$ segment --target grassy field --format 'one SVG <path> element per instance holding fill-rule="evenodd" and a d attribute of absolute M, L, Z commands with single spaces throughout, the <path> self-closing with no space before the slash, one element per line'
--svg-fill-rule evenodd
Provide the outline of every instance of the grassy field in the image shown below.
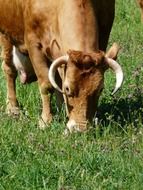
<path fill-rule="evenodd" d="M 115 41 L 119 43 L 122 48 L 119 55 L 118 60 L 122 66 L 124 71 L 125 77 L 124 83 L 122 89 L 113 97 L 109 96 L 114 85 L 115 79 L 111 72 L 107 73 L 105 79 L 105 89 L 100 99 L 98 116 L 99 118 L 99 125 L 94 129 L 87 133 L 81 134 L 72 134 L 67 138 L 63 136 L 64 126 L 66 120 L 64 111 L 58 112 L 54 103 L 55 111 L 55 118 L 50 128 L 43 130 L 38 129 L 37 123 L 41 109 L 41 104 L 37 84 L 26 86 L 17 85 L 18 98 L 21 103 L 26 114 L 22 114 L 19 120 L 9 118 L 5 113 L 5 105 L 6 90 L 4 76 L 0 70 L 0 159 L 0 190 L 105 190 L 142 190 L 143 188 L 143 95 L 143 29 L 143 25 L 140 20 L 140 12 L 135 0 L 116 0 L 116 16 L 109 42 L 109 46 Z"/>

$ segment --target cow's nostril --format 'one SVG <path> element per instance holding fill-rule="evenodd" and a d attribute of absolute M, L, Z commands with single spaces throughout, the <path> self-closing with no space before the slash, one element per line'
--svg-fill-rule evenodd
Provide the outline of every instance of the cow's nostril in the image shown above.
<path fill-rule="evenodd" d="M 70 89 L 67 85 L 65 88 L 66 93 L 69 95 L 70 93 Z"/>

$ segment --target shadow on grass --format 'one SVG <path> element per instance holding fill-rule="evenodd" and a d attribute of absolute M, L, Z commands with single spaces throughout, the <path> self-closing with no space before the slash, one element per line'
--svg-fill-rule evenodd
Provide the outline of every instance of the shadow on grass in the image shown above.
<path fill-rule="evenodd" d="M 101 122 L 104 126 L 108 126 L 110 122 L 114 123 L 116 122 L 117 123 L 123 127 L 128 126 L 131 124 L 132 125 L 136 127 L 140 124 L 140 125 L 143 124 L 143 88 L 142 84 L 143 78 L 143 64 L 140 64 L 134 71 L 133 69 L 132 76 L 133 80 L 132 81 L 133 84 L 129 84 L 128 88 L 129 87 L 131 89 L 132 93 L 128 92 L 128 90 L 126 91 L 127 93 L 126 97 L 122 98 L 114 98 L 113 96 L 112 102 L 108 102 L 108 100 L 107 99 L 103 99 L 99 107 L 99 109 L 98 116 Z"/>
<path fill-rule="evenodd" d="M 132 124 L 132 125 L 137 127 L 139 124 L 143 124 L 143 90 L 136 88 L 133 94 L 128 95 L 128 97 L 117 99 L 119 98 L 114 98 L 111 100 L 113 101 L 108 103 L 106 99 L 103 99 L 99 107 L 98 112 L 98 116 L 97 116 L 101 122 L 101 123 L 103 126 L 107 126 L 111 123 L 115 123 L 115 122 L 122 126 L 123 127 Z"/>

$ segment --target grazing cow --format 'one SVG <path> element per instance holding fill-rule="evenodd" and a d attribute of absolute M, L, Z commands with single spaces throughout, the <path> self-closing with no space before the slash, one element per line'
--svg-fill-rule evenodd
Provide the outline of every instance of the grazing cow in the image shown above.
<path fill-rule="evenodd" d="M 143 0 L 137 0 L 141 10 L 141 19 L 143 22 Z"/>
<path fill-rule="evenodd" d="M 104 74 L 107 69 L 110 68 L 116 73 L 116 85 L 113 94 L 120 88 L 123 78 L 122 70 L 119 64 L 114 60 L 117 56 L 118 48 L 116 44 L 113 45 L 107 53 L 103 53 L 106 49 L 110 32 L 114 18 L 115 0 L 53 0 L 6 0 L 4 1 L 0 0 L 0 22 L 1 42 L 3 49 L 3 69 L 5 73 L 7 81 L 7 109 L 8 113 L 19 114 L 19 109 L 15 89 L 15 82 L 18 70 L 20 81 L 24 84 L 32 82 L 36 80 L 38 81 L 42 102 L 42 113 L 40 123 L 40 127 L 44 127 L 45 123 L 49 123 L 52 119 L 49 93 L 51 93 L 53 87 L 63 95 L 69 120 L 67 126 L 70 132 L 75 131 L 83 131 L 87 129 L 87 123 L 93 119 L 97 110 L 97 106 L 98 100 L 104 85 Z"/>

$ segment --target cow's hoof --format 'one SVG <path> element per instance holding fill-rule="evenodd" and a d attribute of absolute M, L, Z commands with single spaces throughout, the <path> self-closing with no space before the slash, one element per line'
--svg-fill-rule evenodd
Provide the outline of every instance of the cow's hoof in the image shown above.
<path fill-rule="evenodd" d="M 46 119 L 41 118 L 39 121 L 39 125 L 38 125 L 40 129 L 44 130 L 46 127 L 49 127 L 52 120 L 52 118 L 51 116 L 48 120 Z"/>
<path fill-rule="evenodd" d="M 17 117 L 16 118 L 20 116 L 20 111 L 19 107 L 13 106 L 14 107 L 10 106 L 7 106 L 6 113 L 10 116 L 15 117 L 13 118 Z"/>
<path fill-rule="evenodd" d="M 47 123 L 44 122 L 43 119 L 40 119 L 39 122 L 38 127 L 43 130 L 47 127 Z"/>

